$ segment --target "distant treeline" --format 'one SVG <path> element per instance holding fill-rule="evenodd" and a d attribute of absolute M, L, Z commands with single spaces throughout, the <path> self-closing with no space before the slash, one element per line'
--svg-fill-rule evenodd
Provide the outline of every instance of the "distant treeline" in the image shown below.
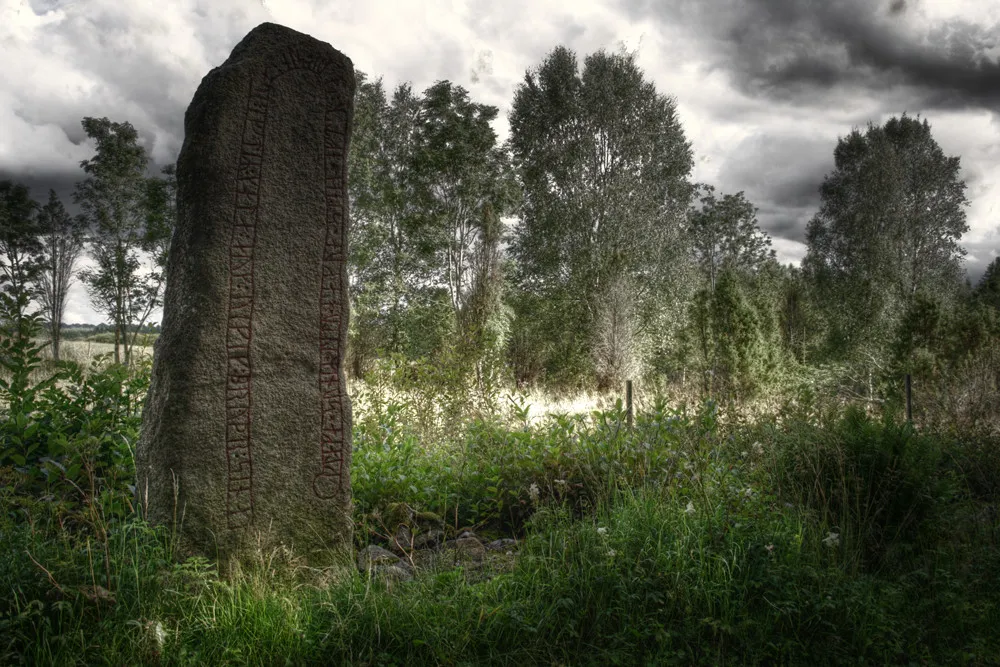
<path fill-rule="evenodd" d="M 107 323 L 99 324 L 62 324 L 62 340 L 94 340 L 98 342 L 114 342 L 114 335 L 115 327 Z M 134 333 L 142 335 L 160 334 L 160 324 L 148 324 L 140 327 L 130 326 L 127 330 L 130 335 Z"/>
<path fill-rule="evenodd" d="M 510 105 L 508 141 L 500 142 L 492 127 L 499 108 L 477 102 L 464 87 L 440 80 L 421 93 L 405 83 L 393 89 L 359 71 L 348 160 L 350 325 L 345 365 L 360 380 L 393 365 L 427 368 L 426 378 L 456 396 L 530 385 L 559 389 L 614 388 L 631 379 L 695 390 L 703 395 L 737 401 L 824 383 L 874 400 L 910 373 L 927 396 L 932 383 L 944 398 L 959 390 L 995 395 L 1000 342 L 1000 258 L 994 259 L 977 285 L 970 284 L 963 266 L 968 200 L 958 157 L 944 154 L 927 121 L 905 115 L 853 130 L 837 139 L 832 169 L 819 186 L 820 204 L 805 229 L 806 254 L 800 267 L 780 263 L 745 191 L 725 192 L 691 178 L 696 157 L 672 98 L 659 92 L 629 53 L 598 52 L 583 58 L 558 46 L 516 86 Z M 71 219 L 52 191 L 48 205 L 33 202 L 25 186 L 0 182 L 0 294 L 11 297 L 0 320 L 16 321 L 31 309 L 58 323 L 69 278 L 77 275 L 109 325 L 65 328 L 69 336 L 110 335 L 122 362 L 143 333 L 159 331 L 145 322 L 162 303 L 166 258 L 177 213 L 177 180 L 173 165 L 147 178 L 147 156 L 132 125 L 85 117 L 82 127 L 97 148 L 73 194 L 84 213 Z M 86 249 L 96 267 L 74 274 L 72 250 Z M 61 327 L 50 327 L 56 356 Z"/>

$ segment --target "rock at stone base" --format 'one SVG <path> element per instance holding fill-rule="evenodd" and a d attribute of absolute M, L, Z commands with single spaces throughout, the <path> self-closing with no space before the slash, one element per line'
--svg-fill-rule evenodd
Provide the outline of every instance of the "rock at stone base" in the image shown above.
<path fill-rule="evenodd" d="M 370 545 L 359 551 L 357 558 L 357 564 L 359 571 L 364 573 L 381 566 L 394 566 L 402 561 L 399 557 L 386 549 L 375 545 Z"/>
<path fill-rule="evenodd" d="M 413 540 L 413 548 L 418 550 L 423 549 L 428 549 L 436 547 L 442 543 L 444 539 L 444 531 L 439 529 L 432 529 L 418 534 Z"/>
<path fill-rule="evenodd" d="M 517 548 L 518 543 L 516 539 L 510 538 L 501 538 L 493 541 L 485 545 L 486 551 L 508 551 Z"/>

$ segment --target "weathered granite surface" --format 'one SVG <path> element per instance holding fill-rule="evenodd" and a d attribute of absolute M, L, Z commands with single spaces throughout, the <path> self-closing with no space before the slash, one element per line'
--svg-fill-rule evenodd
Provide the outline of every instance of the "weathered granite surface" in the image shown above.
<path fill-rule="evenodd" d="M 177 165 L 178 219 L 169 254 L 162 332 L 155 350 L 152 379 L 136 454 L 138 501 L 150 522 L 174 526 L 183 552 L 245 562 L 280 544 L 320 566 L 351 546 L 350 442 L 351 414 L 342 370 L 348 323 L 347 256 L 348 203 L 346 177 L 355 85 L 353 62 L 328 44 L 279 25 L 265 23 L 252 30 L 234 49 L 224 64 L 205 75 L 185 115 L 185 139 Z"/>

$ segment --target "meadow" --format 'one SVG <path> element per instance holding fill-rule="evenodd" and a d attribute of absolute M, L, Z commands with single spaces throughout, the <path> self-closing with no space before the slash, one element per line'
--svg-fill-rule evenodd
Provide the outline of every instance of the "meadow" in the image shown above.
<path fill-rule="evenodd" d="M 150 368 L 148 355 L 129 369 L 109 363 L 107 356 L 54 368 L 37 350 L 24 353 L 4 383 L 7 412 L 0 433 L 0 664 L 506 665 L 1000 664 L 1000 522 L 1000 439 L 995 432 L 913 426 L 896 410 L 861 409 L 803 390 L 756 410 L 644 389 L 632 426 L 617 395 L 560 398 L 501 392 L 475 404 L 421 385 L 399 386 L 390 368 L 350 387 L 355 411 L 353 477 L 356 547 L 388 543 L 390 509 L 401 505 L 441 518 L 450 537 L 470 528 L 486 538 L 516 538 L 513 557 L 500 569 L 473 577 L 463 567 L 427 572 L 402 583 L 362 574 L 352 564 L 318 574 L 286 552 L 260 553 L 256 564 L 228 580 L 206 559 L 175 560 L 170 534 L 146 524 L 133 508 L 134 450 Z"/>

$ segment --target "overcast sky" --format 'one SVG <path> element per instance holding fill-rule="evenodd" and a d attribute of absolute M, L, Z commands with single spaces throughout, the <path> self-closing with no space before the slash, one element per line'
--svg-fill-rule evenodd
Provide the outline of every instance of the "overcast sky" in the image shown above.
<path fill-rule="evenodd" d="M 805 226 L 819 206 L 818 186 L 833 167 L 833 151 L 839 136 L 906 112 L 926 118 L 946 155 L 961 156 L 962 176 L 967 185 L 969 233 L 963 238 L 969 275 L 975 281 L 1000 248 L 1000 0 L 365 0 L 0 0 L 0 53 L 5 68 L 0 83 L 0 178 L 24 182 L 41 202 L 53 187 L 70 207 L 73 184 L 83 177 L 78 164 L 95 153 L 80 125 L 85 115 L 133 123 L 152 158 L 154 170 L 175 160 L 183 140 L 183 114 L 203 75 L 224 61 L 244 35 L 263 21 L 276 22 L 328 42 L 351 58 L 358 69 L 383 78 L 389 89 L 409 80 L 418 92 L 443 78 L 469 89 L 474 100 L 501 108 L 495 127 L 502 141 L 508 134 L 506 115 L 516 86 L 559 43 L 573 49 L 580 59 L 601 48 L 637 50 L 638 63 L 660 92 L 675 97 L 684 130 L 695 151 L 694 180 L 711 183 L 725 193 L 743 190 L 759 209 L 758 222 L 771 235 L 780 260 L 797 263 L 805 253 Z M 90 308 L 85 292 L 77 284 L 67 308 L 65 322 L 99 322 L 105 319 Z"/>

